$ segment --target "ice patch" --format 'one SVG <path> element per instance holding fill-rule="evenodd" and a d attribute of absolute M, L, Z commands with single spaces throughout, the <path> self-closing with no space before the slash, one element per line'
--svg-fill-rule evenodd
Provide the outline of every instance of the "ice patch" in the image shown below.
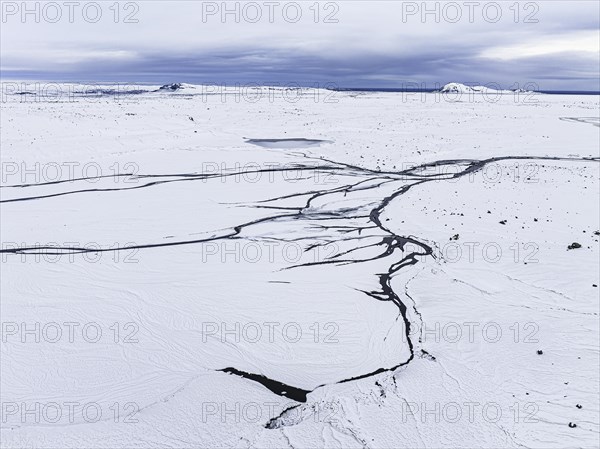
<path fill-rule="evenodd" d="M 298 138 L 290 138 L 288 139 L 247 139 L 246 142 L 252 144 L 266 148 L 288 149 L 303 148 L 317 147 L 322 144 L 333 143 L 333 141 L 325 140 Z"/>

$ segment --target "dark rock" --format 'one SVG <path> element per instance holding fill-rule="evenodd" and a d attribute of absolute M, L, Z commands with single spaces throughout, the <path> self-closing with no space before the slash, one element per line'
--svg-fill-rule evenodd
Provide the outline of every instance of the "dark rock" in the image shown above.
<path fill-rule="evenodd" d="M 537 350 L 537 354 L 540 355 L 544 354 L 543 353 L 543 351 L 541 350 Z"/>
<path fill-rule="evenodd" d="M 161 86 L 159 90 L 168 90 L 175 91 L 183 88 L 181 83 L 171 83 L 173 84 L 168 84 Z"/>
<path fill-rule="evenodd" d="M 573 242 L 572 244 L 568 246 L 569 251 L 570 250 L 580 248 L 582 247 L 581 244 L 577 243 L 578 242 Z"/>

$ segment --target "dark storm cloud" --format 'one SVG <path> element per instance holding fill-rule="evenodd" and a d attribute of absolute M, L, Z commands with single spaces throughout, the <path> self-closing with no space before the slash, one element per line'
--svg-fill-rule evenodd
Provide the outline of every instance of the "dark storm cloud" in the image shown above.
<path fill-rule="evenodd" d="M 112 61 L 108 68 L 105 62 L 89 63 L 71 68 L 69 72 L 41 73 L 32 71 L 6 73 L 8 77 L 18 78 L 22 76 L 29 78 L 56 79 L 67 81 L 118 81 L 162 83 L 180 81 L 194 83 L 227 84 L 231 85 L 248 83 L 332 87 L 406 87 L 410 83 L 419 83 L 431 88 L 453 81 L 466 83 L 497 84 L 505 88 L 533 83 L 543 90 L 563 89 L 584 90 L 600 90 L 598 78 L 599 61 L 589 54 L 563 53 L 504 61 L 488 60 L 474 55 L 473 49 L 449 49 L 440 47 L 416 55 L 397 57 L 390 55 L 357 54 L 347 58 L 330 58 L 326 56 L 279 50 L 254 50 L 217 52 L 194 52 L 178 55 L 148 54 L 131 61 Z"/>

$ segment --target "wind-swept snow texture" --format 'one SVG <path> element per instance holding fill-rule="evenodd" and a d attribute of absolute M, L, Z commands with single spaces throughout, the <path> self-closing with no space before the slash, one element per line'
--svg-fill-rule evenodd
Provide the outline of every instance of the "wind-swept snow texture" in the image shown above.
<path fill-rule="evenodd" d="M 516 92 L 491 99 L 485 96 L 446 97 L 438 93 L 360 93 L 296 89 L 293 102 L 285 89 L 253 88 L 265 97 L 252 101 L 232 91 L 211 94 L 201 86 L 172 84 L 116 92 L 112 86 L 63 98 L 10 94 L 2 106 L 2 182 L 0 190 L 2 257 L 1 447 L 87 448 L 298 447 L 352 448 L 445 447 L 597 447 L 599 435 L 599 97 L 555 96 Z"/>

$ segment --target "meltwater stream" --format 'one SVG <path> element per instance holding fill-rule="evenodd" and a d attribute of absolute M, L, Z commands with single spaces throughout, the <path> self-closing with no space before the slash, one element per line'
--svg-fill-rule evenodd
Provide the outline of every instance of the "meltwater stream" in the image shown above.
<path fill-rule="evenodd" d="M 115 248 L 29 247 L 1 249 L 0 254 L 46 254 L 50 250 L 59 253 L 71 253 L 127 251 L 133 249 L 151 249 L 168 246 L 190 245 L 212 241 L 237 238 L 241 232 L 259 224 L 273 222 L 280 226 L 299 218 L 316 222 L 326 230 L 329 226 L 327 221 L 334 217 L 348 222 L 348 232 L 355 231 L 359 234 L 366 226 L 352 225 L 352 219 L 362 219 L 374 228 L 378 228 L 383 234 L 378 242 L 370 246 L 382 248 L 378 255 L 365 259 L 350 259 L 334 256 L 326 260 L 287 268 L 300 269 L 307 265 L 332 264 L 357 264 L 380 259 L 391 258 L 388 270 L 381 274 L 374 274 L 378 279 L 379 289 L 372 291 L 363 291 L 366 296 L 381 301 L 390 301 L 396 305 L 402 318 L 410 356 L 390 366 L 381 367 L 371 372 L 340 379 L 336 383 L 342 383 L 364 378 L 388 371 L 392 371 L 413 361 L 415 348 L 411 339 L 411 323 L 408 317 L 408 307 L 394 291 L 391 285 L 392 278 L 404 268 L 418 263 L 420 257 L 432 255 L 432 248 L 415 238 L 398 235 L 384 225 L 380 218 L 386 207 L 409 190 L 431 181 L 458 178 L 482 169 L 488 164 L 500 161 L 515 160 L 555 160 L 577 162 L 598 162 L 599 158 L 575 158 L 507 156 L 480 160 L 465 159 L 437 161 L 401 171 L 377 171 L 320 158 L 318 164 L 298 164 L 299 167 L 310 168 L 316 173 L 323 172 L 328 173 L 335 172 L 358 180 L 355 182 L 340 186 L 267 199 L 261 203 L 274 202 L 281 199 L 306 198 L 304 203 L 296 207 L 274 208 L 274 214 L 253 221 L 242 223 L 209 238 L 163 242 L 151 242 Z M 360 190 L 368 190 L 376 193 L 384 183 L 388 186 L 397 184 L 392 192 L 381 198 L 367 215 L 353 214 L 360 208 L 329 211 L 325 214 L 311 204 L 327 195 L 345 194 Z M 7 201 L 42 201 L 57 195 L 84 194 L 94 192 L 148 188 L 171 182 L 193 182 L 210 178 L 216 175 L 200 175 L 196 173 L 182 173 L 169 175 L 137 175 L 138 179 L 148 182 L 132 187 L 101 189 L 77 189 L 46 196 L 26 195 Z M 244 372 L 232 366 L 216 370 L 259 383 L 277 395 L 302 403 L 307 401 L 308 393 L 327 384 L 322 384 L 311 390 L 306 390 L 271 379 L 260 373 Z M 431 174 L 428 169 L 450 165 L 462 167 L 460 172 L 446 173 L 442 170 Z M 36 184 L 3 186 L 2 189 L 16 189 L 25 191 Z M 266 139 L 251 143 L 281 145 L 282 140 Z M 297 145 L 307 139 L 289 139 L 290 145 Z M 275 417 L 266 426 L 272 429 L 279 424 Z M 416 249 L 406 254 L 407 243 Z M 311 141 L 307 145 L 319 144 L 326 141 Z M 246 172 L 227 174 L 227 176 L 240 175 Z M 282 171 L 287 169 L 274 168 L 269 171 Z M 354 238 L 339 238 L 347 242 Z M 249 207 L 263 207 L 252 203 Z M 402 252 L 402 258 L 394 256 Z"/>

